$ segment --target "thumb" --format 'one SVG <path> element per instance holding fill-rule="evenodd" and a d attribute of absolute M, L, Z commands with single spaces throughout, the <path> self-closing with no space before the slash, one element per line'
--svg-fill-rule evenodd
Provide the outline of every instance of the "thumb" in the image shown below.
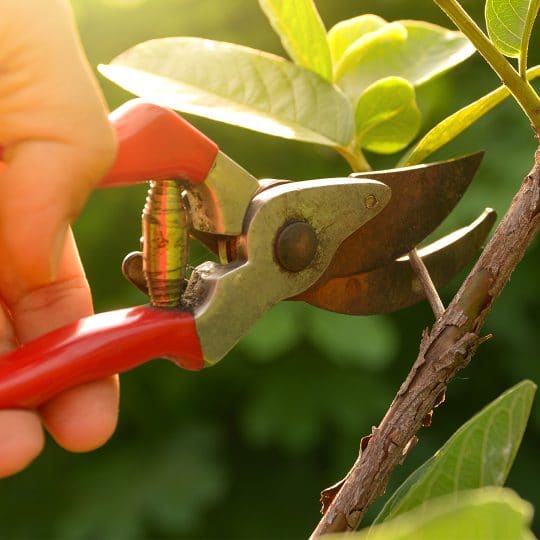
<path fill-rule="evenodd" d="M 0 23 L 0 143 L 5 146 L 4 157 L 6 164 L 0 172 L 0 294 L 5 295 L 7 287 L 35 287 L 51 282 L 54 278 L 68 225 L 78 213 L 93 184 L 100 179 L 111 162 L 114 154 L 114 137 L 99 88 L 92 74 L 79 41 L 74 20 L 67 0 L 26 0 L 22 2 L 4 2 L 0 1 L 2 12 Z"/>
<path fill-rule="evenodd" d="M 95 148 L 75 146 L 61 142 L 39 141 L 28 141 L 12 146 L 6 156 L 6 164 L 0 172 L 0 272 L 0 290 L 9 290 L 9 295 L 18 296 L 25 291 L 17 289 L 36 288 L 55 280 L 59 262 L 69 225 L 80 211 L 96 179 L 102 177 L 111 162 L 111 152 L 100 152 Z"/>

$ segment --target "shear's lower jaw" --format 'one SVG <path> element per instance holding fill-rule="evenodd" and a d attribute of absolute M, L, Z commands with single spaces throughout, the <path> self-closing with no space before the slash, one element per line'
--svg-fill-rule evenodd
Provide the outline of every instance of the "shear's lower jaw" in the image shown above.
<path fill-rule="evenodd" d="M 422 287 L 412 269 L 407 257 L 403 257 L 390 264 L 372 271 L 346 277 L 330 279 L 316 284 L 310 289 L 294 298 L 330 311 L 355 315 L 368 315 L 393 312 L 411 305 L 424 298 Z M 477 220 L 467 227 L 463 228 L 420 250 L 419 253 L 428 269 L 436 287 L 442 287 L 464 268 L 483 245 L 496 219 L 496 213 L 488 208 Z"/>

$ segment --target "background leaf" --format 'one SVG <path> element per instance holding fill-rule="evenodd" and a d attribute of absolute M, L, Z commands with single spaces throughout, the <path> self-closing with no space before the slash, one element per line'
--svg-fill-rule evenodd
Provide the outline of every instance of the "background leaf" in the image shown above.
<path fill-rule="evenodd" d="M 357 534 L 337 535 L 328 536 L 328 540 L 445 540 L 468 539 L 497 540 L 522 540 L 534 538 L 529 528 L 533 511 L 531 505 L 517 496 L 514 492 L 504 489 L 483 488 L 484 489 L 461 492 L 458 497 L 448 496 L 432 500 L 426 507 L 425 512 L 412 511 L 388 522 Z"/>
<path fill-rule="evenodd" d="M 377 30 L 387 24 L 385 20 L 377 15 L 370 14 L 366 14 L 339 22 L 330 29 L 327 37 L 333 62 L 337 63 L 349 47 L 364 35 Z"/>
<path fill-rule="evenodd" d="M 353 137 L 353 124 L 351 106 L 339 90 L 310 71 L 289 62 L 280 57 L 238 45 L 195 38 L 179 37 L 153 40 L 139 44 L 115 58 L 111 64 L 99 66 L 105 76 L 130 92 L 174 109 L 281 137 L 332 146 L 346 146 Z"/>
<path fill-rule="evenodd" d="M 69 510 L 62 521 L 56 524 L 55 538 L 83 539 L 98 538 L 128 540 L 141 537 L 149 519 L 152 525 L 166 531 L 188 530 L 198 522 L 202 513 L 224 494 L 227 484 L 226 472 L 219 464 L 216 451 L 220 444 L 220 434 L 213 429 L 203 425 L 193 426 L 184 425 L 175 432 L 168 432 L 170 439 L 167 447 L 158 447 L 152 439 L 143 447 L 125 448 L 115 459 L 101 460 L 99 474 L 86 473 L 77 478 L 78 484 L 66 503 Z M 111 486 L 106 479 L 119 474 L 123 480 Z M 108 496 L 103 495 L 104 490 L 109 491 Z"/>
<path fill-rule="evenodd" d="M 358 365 L 375 372 L 382 370 L 395 359 L 399 346 L 396 329 L 390 320 L 384 316 L 354 317 L 322 310 L 318 310 L 312 313 L 308 321 L 309 328 L 308 332 L 311 342 L 329 358 L 339 365 L 346 366 Z"/>
<path fill-rule="evenodd" d="M 418 164 L 423 162 L 430 155 L 448 143 L 503 101 L 511 95 L 506 86 L 501 86 L 446 118 L 429 131 L 410 151 L 406 153 L 400 161 L 398 166 L 405 166 Z M 529 80 L 534 79 L 540 75 L 540 66 L 536 66 L 528 70 L 527 75 Z"/>
<path fill-rule="evenodd" d="M 350 357 L 345 361 L 334 348 L 331 355 L 313 354 L 314 348 L 305 342 L 301 347 L 291 349 L 277 361 L 265 364 L 256 370 L 256 376 L 245 390 L 249 397 L 244 401 L 239 423 L 243 436 L 257 448 L 270 450 L 274 462 L 284 452 L 296 453 L 300 459 L 317 459 L 311 452 L 326 441 L 329 433 L 346 431 L 348 442 L 342 441 L 344 453 L 351 459 L 358 450 L 359 425 L 368 433 L 372 420 L 392 397 L 392 390 L 385 382 L 377 380 L 374 374 L 381 369 L 381 365 L 363 369 L 362 362 L 356 362 Z M 274 472 L 280 477 L 282 467 L 278 465 Z M 344 469 L 335 470 L 335 476 L 343 475 Z M 332 328 L 339 334 L 339 325 Z M 279 538 L 280 534 L 275 534 L 272 538 Z M 253 363 L 247 360 L 248 366 Z"/>
<path fill-rule="evenodd" d="M 376 31 L 365 35 L 348 48 L 335 70 L 335 81 L 354 103 L 362 91 L 375 81 L 390 76 L 398 76 L 406 79 L 415 86 L 422 84 L 462 62 L 474 53 L 475 49 L 468 39 L 459 32 L 449 30 L 439 26 L 419 21 L 405 20 L 387 24 Z"/>
<path fill-rule="evenodd" d="M 462 426 L 431 459 L 405 481 L 391 497 L 375 520 L 376 523 L 387 520 L 418 506 L 425 507 L 430 499 L 468 489 L 486 486 L 503 486 L 520 445 L 530 412 L 536 387 L 531 381 L 524 381 L 507 391 Z"/>
<path fill-rule="evenodd" d="M 500 51 L 507 56 L 512 57 L 518 57 L 522 49 L 524 36 L 529 10 L 538 11 L 538 0 L 487 0 L 485 6 L 485 17 L 489 37 Z M 529 36 L 526 36 L 526 42 Z"/>
<path fill-rule="evenodd" d="M 397 152 L 407 146 L 417 134 L 421 123 L 421 114 L 416 103 L 414 87 L 407 80 L 397 77 L 388 77 L 372 84 L 363 92 L 358 101 L 356 108 L 355 120 L 357 145 L 373 152 L 388 154 Z"/>
<path fill-rule="evenodd" d="M 295 347 L 302 338 L 302 334 L 298 329 L 302 322 L 302 318 L 308 316 L 306 312 L 307 305 L 300 303 L 280 303 L 276 305 L 255 323 L 237 346 L 256 361 L 267 362 L 286 354 Z"/>
<path fill-rule="evenodd" d="M 276 32 L 280 37 L 284 48 L 295 63 L 317 73 L 327 80 L 332 80 L 332 63 L 324 25 L 315 6 L 313 0 L 259 0 L 259 4 Z"/>

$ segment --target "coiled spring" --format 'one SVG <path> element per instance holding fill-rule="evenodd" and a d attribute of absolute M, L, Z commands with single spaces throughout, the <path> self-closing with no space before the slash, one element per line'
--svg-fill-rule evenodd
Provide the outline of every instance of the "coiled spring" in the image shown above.
<path fill-rule="evenodd" d="M 188 216 L 182 197 L 182 185 L 176 180 L 151 181 L 142 217 L 143 245 L 143 270 L 146 281 L 151 302 L 155 307 L 176 307 L 180 302 L 184 288 L 189 251 L 188 236 Z"/>

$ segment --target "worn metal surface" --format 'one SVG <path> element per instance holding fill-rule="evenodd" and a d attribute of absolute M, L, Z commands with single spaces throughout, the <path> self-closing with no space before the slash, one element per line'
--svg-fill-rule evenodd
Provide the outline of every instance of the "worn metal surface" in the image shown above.
<path fill-rule="evenodd" d="M 143 293 L 148 295 L 148 289 L 143 270 L 142 256 L 142 252 L 138 251 L 134 251 L 125 256 L 122 262 L 122 272 L 125 278 Z"/>
<path fill-rule="evenodd" d="M 206 233 L 234 236 L 241 234 L 245 212 L 255 194 L 259 189 L 259 182 L 238 164 L 221 152 L 218 153 L 212 169 L 203 183 L 189 185 L 186 194 L 190 208 L 191 225 L 193 229 Z"/>
<path fill-rule="evenodd" d="M 437 227 L 449 214 L 458 202 L 468 187 L 482 159 L 482 153 L 477 153 L 462 158 L 430 164 L 385 171 L 377 171 L 352 175 L 357 178 L 369 178 L 383 182 L 391 188 L 392 196 L 390 201 L 379 215 L 347 238 L 338 249 L 331 264 L 318 283 L 322 284 L 330 278 L 352 275 L 369 271 L 388 264 L 397 258 L 408 253 L 434 231 Z"/>
<path fill-rule="evenodd" d="M 317 280 L 331 261 L 336 249 L 345 238 L 375 216 L 389 201 L 390 189 L 381 182 L 352 178 L 315 180 L 281 185 L 268 189 L 255 196 L 247 212 L 244 233 L 236 243 L 236 260 L 226 265 L 207 262 L 194 269 L 184 296 L 185 307 L 193 309 L 206 365 L 211 365 L 220 360 L 258 319 L 273 305 L 283 299 L 299 294 Z M 316 253 L 308 267 L 298 272 L 287 272 L 276 260 L 274 246 L 278 232 L 287 224 L 294 221 L 303 221 L 312 227 L 318 238 Z M 365 205 L 366 198 L 375 198 L 378 203 L 369 208 Z"/>
<path fill-rule="evenodd" d="M 422 287 L 409 262 L 408 257 L 403 257 L 390 264 L 365 273 L 332 279 L 321 286 L 316 285 L 295 297 L 294 300 L 302 300 L 318 307 L 332 311 L 354 315 L 366 315 L 393 312 L 411 305 L 421 300 L 424 296 Z M 449 281 L 467 265 L 484 243 L 496 219 L 496 213 L 488 208 L 477 220 L 467 227 L 462 228 L 419 250 L 419 254 L 427 267 L 436 286 L 440 287 Z"/>

